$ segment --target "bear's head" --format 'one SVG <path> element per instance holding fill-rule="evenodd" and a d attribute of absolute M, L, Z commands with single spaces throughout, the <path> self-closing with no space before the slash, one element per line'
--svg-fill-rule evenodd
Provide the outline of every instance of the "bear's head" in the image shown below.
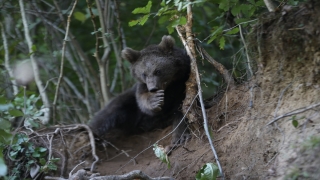
<path fill-rule="evenodd" d="M 165 90 L 168 85 L 183 78 L 188 78 L 190 70 L 190 60 L 188 56 L 184 50 L 174 47 L 176 41 L 170 36 L 163 36 L 162 41 L 157 45 L 151 45 L 140 51 L 137 51 L 130 48 L 127 48 L 122 51 L 122 57 L 127 60 L 131 63 L 131 72 L 134 77 L 138 79 L 142 83 L 146 83 L 147 87 L 150 92 L 154 92 L 158 90 Z"/>

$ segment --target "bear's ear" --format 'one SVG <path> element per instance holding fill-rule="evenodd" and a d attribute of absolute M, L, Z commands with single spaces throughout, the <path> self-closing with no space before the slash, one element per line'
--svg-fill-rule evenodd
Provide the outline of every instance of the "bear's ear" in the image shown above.
<path fill-rule="evenodd" d="M 159 48 L 163 51 L 168 52 L 172 51 L 173 48 L 175 44 L 175 41 L 173 37 L 169 35 L 167 37 L 166 35 L 162 37 L 162 41 L 159 44 Z"/>
<path fill-rule="evenodd" d="M 124 48 L 126 49 L 122 50 L 122 54 L 121 52 L 122 58 L 127 60 L 131 63 L 133 63 L 137 61 L 140 56 L 141 55 L 139 51 L 134 50 L 130 48 Z"/>

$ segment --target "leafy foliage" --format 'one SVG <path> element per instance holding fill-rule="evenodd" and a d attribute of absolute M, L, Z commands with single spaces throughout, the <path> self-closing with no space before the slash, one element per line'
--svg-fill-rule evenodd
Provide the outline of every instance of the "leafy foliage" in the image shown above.
<path fill-rule="evenodd" d="M 35 174 L 40 173 L 47 173 L 53 170 L 57 170 L 57 166 L 54 163 L 60 159 L 54 158 L 47 161 L 45 158 L 47 154 L 47 148 L 34 146 L 34 145 L 25 134 L 17 134 L 14 138 L 12 143 L 8 145 L 2 144 L 0 145 L 5 148 L 4 151 L 8 156 L 14 164 L 11 165 L 12 168 L 7 176 L 11 179 L 19 179 L 29 177 L 30 172 L 36 167 L 40 165 L 40 169 L 33 173 Z"/>
<path fill-rule="evenodd" d="M 28 97 L 24 97 L 24 93 L 19 93 L 13 100 L 9 100 L 2 96 L 0 98 L 0 136 L 1 134 L 0 143 L 0 176 L 5 176 L 7 173 L 7 167 L 4 163 L 3 158 L 3 153 L 15 164 L 11 164 L 12 169 L 10 169 L 8 176 L 11 179 L 21 179 L 21 177 L 28 177 L 31 170 L 35 166 L 40 166 L 39 172 L 47 173 L 52 170 L 58 169 L 54 163 L 59 159 L 53 158 L 47 161 L 45 157 L 47 153 L 47 149 L 43 147 L 36 147 L 29 139 L 26 135 L 22 134 L 16 134 L 14 137 L 11 133 L 11 128 L 17 128 L 23 126 L 30 128 L 39 127 L 38 121 L 43 115 L 42 111 L 38 109 L 38 102 L 40 98 L 34 94 L 33 94 Z"/>

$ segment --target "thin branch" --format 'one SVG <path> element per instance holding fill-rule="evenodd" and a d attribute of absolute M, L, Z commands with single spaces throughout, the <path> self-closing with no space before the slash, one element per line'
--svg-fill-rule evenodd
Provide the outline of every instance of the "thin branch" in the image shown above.
<path fill-rule="evenodd" d="M 122 49 L 126 48 L 127 47 L 126 42 L 125 35 L 123 29 L 121 25 L 120 16 L 118 6 L 118 1 L 114 1 L 114 12 L 116 19 L 116 20 L 118 24 L 118 33 L 120 36 L 120 37 L 122 44 Z"/>
<path fill-rule="evenodd" d="M 66 47 L 66 43 L 68 40 L 69 29 L 71 20 L 71 17 L 76 6 L 77 2 L 77 0 L 75 0 L 74 4 L 71 11 L 68 16 L 66 31 L 64 40 L 63 41 L 62 54 L 60 68 L 60 73 L 56 87 L 56 89 L 53 104 L 53 121 L 55 124 L 56 120 L 56 105 L 59 94 L 59 90 L 61 82 L 63 79 L 63 77 L 64 62 Z"/>
<path fill-rule="evenodd" d="M 296 114 L 297 114 L 307 111 L 316 107 L 320 106 L 320 103 L 316 103 L 318 104 L 314 104 L 310 106 L 302 108 L 299 108 L 295 110 L 282 115 L 275 118 L 273 120 L 266 124 L 266 126 L 267 126 L 275 122 L 276 122 L 281 119 L 285 117 L 292 116 Z"/>
<path fill-rule="evenodd" d="M 4 28 L 2 23 L 0 22 L 2 38 L 3 39 L 4 53 L 5 53 L 4 57 L 5 63 L 5 67 L 8 72 L 9 76 L 11 80 L 13 90 L 13 94 L 15 95 L 18 94 L 18 90 L 15 78 L 14 79 L 13 71 L 10 66 L 9 59 L 9 52 L 7 39 Z"/>
<path fill-rule="evenodd" d="M 200 79 L 197 67 L 193 68 L 196 70 L 196 78 L 198 87 L 198 91 L 199 99 L 201 107 L 203 118 L 204 123 L 204 127 L 206 134 L 207 135 L 210 146 L 216 159 L 217 164 L 219 168 L 219 170 L 224 180 L 224 175 L 220 164 L 219 159 L 216 152 L 214 147 L 212 141 L 208 128 L 207 118 L 205 108 L 203 101 L 202 92 L 201 88 Z M 180 31 L 176 26 L 176 29 L 186 49 L 188 54 L 190 57 L 192 61 L 196 61 L 196 60 L 193 55 L 192 57 L 191 51 L 186 41 L 183 37 Z"/>
<path fill-rule="evenodd" d="M 99 66 L 100 76 L 100 83 L 102 95 L 104 102 L 105 103 L 109 101 L 110 97 L 110 92 L 108 86 L 109 81 L 106 77 L 108 73 L 108 69 L 107 64 L 108 58 L 111 52 L 111 49 L 108 43 L 107 39 L 105 35 L 106 32 L 105 27 L 104 18 L 99 0 L 96 0 L 97 9 L 99 14 L 99 18 L 100 22 L 102 39 L 103 40 L 104 52 L 102 58 L 100 58 L 99 53 L 99 38 L 95 22 L 94 21 L 94 16 L 90 5 L 88 1 L 89 0 L 87 0 L 87 4 L 89 11 L 91 15 L 91 19 L 96 38 L 96 52 L 94 53 L 94 57 L 95 57 Z"/>
<path fill-rule="evenodd" d="M 240 36 L 244 46 L 246 55 L 247 57 L 247 64 L 249 72 L 248 74 L 248 78 L 250 78 L 253 74 L 253 72 L 251 66 L 251 62 L 250 57 L 248 53 L 248 50 L 247 45 L 244 38 L 242 30 L 242 26 L 240 25 L 239 25 Z"/>
<path fill-rule="evenodd" d="M 22 20 L 24 28 L 25 38 L 27 42 L 30 56 L 31 64 L 32 62 L 32 67 L 34 72 L 35 80 L 37 86 L 42 100 L 45 108 L 44 113 L 44 118 L 42 119 L 42 123 L 46 125 L 49 121 L 50 115 L 50 111 L 49 106 L 50 108 L 49 100 L 43 86 L 42 82 L 40 78 L 39 70 L 37 64 L 37 63 L 34 57 L 33 44 L 30 35 L 28 24 L 26 17 L 23 1 L 24 0 L 19 0 L 20 10 L 22 18 Z"/>

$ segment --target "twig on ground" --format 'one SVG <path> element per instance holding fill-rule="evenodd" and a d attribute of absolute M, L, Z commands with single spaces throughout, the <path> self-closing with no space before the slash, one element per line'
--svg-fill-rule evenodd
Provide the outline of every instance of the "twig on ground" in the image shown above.
<path fill-rule="evenodd" d="M 223 126 L 218 130 L 216 131 L 219 132 L 224 128 L 230 125 L 231 124 L 238 123 L 238 121 L 233 121 Z"/>
<path fill-rule="evenodd" d="M 288 85 L 281 91 L 278 101 L 274 114 L 274 118 L 276 118 L 279 107 L 282 101 L 282 98 L 286 90 L 291 86 L 292 86 L 292 82 Z"/>
<path fill-rule="evenodd" d="M 273 119 L 273 120 L 266 124 L 266 126 L 267 126 L 275 122 L 276 122 L 281 119 L 285 117 L 291 116 L 297 114 L 307 111 L 316 107 L 320 106 L 320 103 L 318 103 L 307 107 L 299 108 L 290 112 L 284 114 Z"/>
<path fill-rule="evenodd" d="M 124 154 L 128 157 L 130 157 L 128 153 L 126 153 L 131 151 L 132 150 L 128 150 L 126 151 L 122 150 L 121 153 L 118 154 L 113 157 L 106 160 L 107 162 L 110 161 L 115 158 L 123 154 Z"/>
<path fill-rule="evenodd" d="M 74 167 L 70 172 L 69 174 L 69 178 L 73 177 L 72 176 L 72 173 L 77 167 L 85 162 L 84 160 L 83 162 L 81 162 Z"/>
<path fill-rule="evenodd" d="M 160 177 L 154 178 L 150 177 L 142 172 L 141 170 L 135 170 L 123 175 L 112 175 L 96 177 L 90 178 L 90 180 L 124 180 L 135 179 L 152 180 L 174 180 L 174 178 L 170 177 Z"/>

